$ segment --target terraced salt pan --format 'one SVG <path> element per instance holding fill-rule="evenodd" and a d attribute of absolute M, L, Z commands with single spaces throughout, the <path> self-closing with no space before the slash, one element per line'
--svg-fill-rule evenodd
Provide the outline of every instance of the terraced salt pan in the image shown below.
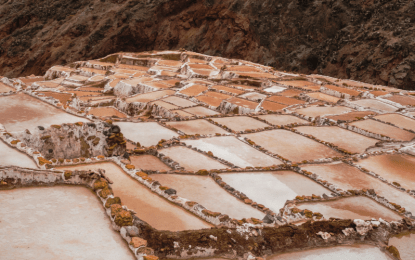
<path fill-rule="evenodd" d="M 125 118 L 129 117 L 124 114 L 120 112 L 116 109 L 113 107 L 95 107 L 97 108 L 93 108 L 87 113 L 98 117 L 112 117 Z"/>
<path fill-rule="evenodd" d="M 171 168 L 165 164 L 158 158 L 156 156 L 150 155 L 140 155 L 138 156 L 130 156 L 130 160 L 132 165 L 133 165 L 138 169 L 146 170 L 159 171 L 167 171 L 171 170 Z"/>
<path fill-rule="evenodd" d="M 333 106 L 335 107 L 327 106 L 329 107 L 324 106 L 320 107 L 321 106 L 310 106 L 310 107 L 298 109 L 294 111 L 298 113 L 298 114 L 302 114 L 311 117 L 323 116 L 328 115 L 337 115 L 352 111 L 352 109 L 342 106 Z"/>
<path fill-rule="evenodd" d="M 265 215 L 264 213 L 248 205 L 231 195 L 222 188 L 211 178 L 207 176 L 177 175 L 178 174 L 152 174 L 151 178 L 158 181 L 164 185 L 177 190 L 177 195 L 199 203 L 209 210 L 229 215 L 232 218 L 240 219 L 253 217 L 259 219 L 263 219 Z"/>
<path fill-rule="evenodd" d="M 207 152 L 211 151 L 214 155 L 220 158 L 228 161 L 241 168 L 248 167 L 263 167 L 282 164 L 282 162 L 259 151 L 244 143 L 232 136 L 221 137 L 205 138 L 197 140 L 188 140 L 184 141 L 187 145 L 191 145 L 203 151 Z"/>
<path fill-rule="evenodd" d="M 388 137 L 395 138 L 393 139 L 404 141 L 408 141 L 412 140 L 415 136 L 413 133 L 400 129 L 396 127 L 385 124 L 371 119 L 367 119 L 367 120 L 358 121 L 351 123 L 350 124 L 350 125 L 355 126 L 362 129 L 370 132 L 384 135 Z"/>
<path fill-rule="evenodd" d="M 104 169 L 106 175 L 114 182 L 111 186 L 115 196 L 120 197 L 122 203 L 137 213 L 136 216 L 145 221 L 153 227 L 159 230 L 181 231 L 184 230 L 209 228 L 213 225 L 211 225 L 188 212 L 184 209 L 174 205 L 158 195 L 152 192 L 146 187 L 126 174 L 122 169 L 113 163 L 105 162 L 107 163 L 100 163 L 79 165 L 75 166 L 59 167 L 60 170 L 91 170 Z"/>
<path fill-rule="evenodd" d="M 255 92 L 250 92 L 252 93 L 247 93 L 239 96 L 242 97 L 246 98 L 250 100 L 261 100 L 267 98 L 267 96 L 266 95 Z"/>
<path fill-rule="evenodd" d="M 27 155 L 7 145 L 7 144 L 0 140 L 0 165 L 7 166 L 9 165 L 22 167 L 29 168 L 37 168 L 37 166 L 35 162 Z"/>
<path fill-rule="evenodd" d="M 302 196 L 303 195 L 310 196 L 313 194 L 321 196 L 323 194 L 330 194 L 331 192 L 327 189 L 306 177 L 291 171 L 276 171 L 272 172 L 256 172 L 226 173 L 220 175 L 224 182 L 237 190 L 242 192 L 255 202 L 265 205 L 275 212 L 278 212 L 284 206 L 286 201 L 294 199 L 298 195 Z"/>
<path fill-rule="evenodd" d="M 398 250 L 400 254 L 401 259 L 404 260 L 411 260 L 415 259 L 415 253 L 414 249 L 415 243 L 415 234 L 413 231 L 412 233 L 408 233 L 397 237 L 393 237 L 390 239 L 388 244 L 391 245 L 395 246 Z"/>
<path fill-rule="evenodd" d="M 204 91 L 208 90 L 208 87 L 207 87 L 203 85 L 197 85 L 197 84 L 189 87 L 180 91 L 179 93 L 186 95 L 190 97 L 196 96 Z"/>
<path fill-rule="evenodd" d="M 380 180 L 360 171 L 354 167 L 341 162 L 335 162 L 337 163 L 303 166 L 302 168 L 306 170 L 319 175 L 323 179 L 338 186 L 340 189 L 347 190 L 374 189 L 376 193 L 384 197 L 393 203 L 397 203 L 411 212 L 415 212 L 415 199 L 410 195 L 395 188 L 385 183 Z"/>
<path fill-rule="evenodd" d="M 349 219 L 357 219 L 370 220 L 373 218 L 377 219 L 381 218 L 387 221 L 398 221 L 402 219 L 400 215 L 393 211 L 383 206 L 370 198 L 360 196 L 358 197 L 352 197 L 344 198 L 332 201 L 319 202 L 301 203 L 296 207 L 303 210 L 306 209 L 323 214 L 324 218 L 329 219 L 330 217 L 334 218 Z"/>
<path fill-rule="evenodd" d="M 215 118 L 212 118 L 213 121 L 226 126 L 232 130 L 237 131 L 244 131 L 248 129 L 256 129 L 268 127 L 269 125 L 267 124 L 247 116 L 237 116 L 233 117 Z"/>
<path fill-rule="evenodd" d="M 226 134 L 227 132 L 223 129 L 217 126 L 212 124 L 207 121 L 202 119 L 198 119 L 198 120 L 187 121 L 169 122 L 165 123 L 168 125 L 175 128 L 188 135 L 193 135 L 198 134 L 205 135 L 218 133 L 222 134 Z"/>
<path fill-rule="evenodd" d="M 390 260 L 390 258 L 378 248 L 372 246 L 366 245 L 355 245 L 353 246 L 342 246 L 326 248 L 321 248 L 301 251 L 292 253 L 280 254 L 269 257 L 267 257 L 267 260 L 332 260 L 372 260 Z"/>
<path fill-rule="evenodd" d="M 341 93 L 348 94 L 351 96 L 357 96 L 361 93 L 358 91 L 346 88 L 340 87 L 333 85 L 325 85 L 324 87 Z"/>
<path fill-rule="evenodd" d="M 235 94 L 239 95 L 244 93 L 246 91 L 244 91 L 234 88 L 218 85 L 214 86 L 213 85 L 212 89 L 220 90 Z"/>
<path fill-rule="evenodd" d="M 380 121 L 391 123 L 399 127 L 407 129 L 414 130 L 415 132 L 415 120 L 412 119 L 405 116 L 403 116 L 399 114 L 382 114 L 384 115 L 380 115 L 373 117 L 380 120 L 382 120 Z"/>
<path fill-rule="evenodd" d="M 99 259 L 111 260 L 116 259 L 136 259 L 118 232 L 114 231 L 101 203 L 91 191 L 83 187 L 65 186 L 57 187 L 48 187 L 26 188 L 0 191 L 0 213 L 1 217 L 0 228 L 0 241 L 1 259 L 8 260 L 39 259 L 49 260 L 56 259 L 80 260 Z"/>
<path fill-rule="evenodd" d="M 307 93 L 308 96 L 315 99 L 321 100 L 326 102 L 335 103 L 339 101 L 341 99 L 339 98 L 322 93 L 318 92 L 313 92 L 315 93 Z"/>
<path fill-rule="evenodd" d="M 178 137 L 179 135 L 173 131 L 161 126 L 157 123 L 153 122 L 140 123 L 124 122 L 113 122 L 121 128 L 121 131 L 126 138 L 135 142 L 139 142 L 143 146 L 147 147 L 149 146 L 156 145 L 162 139 L 168 140 L 174 137 Z"/>
<path fill-rule="evenodd" d="M 359 161 L 357 164 L 373 172 L 392 182 L 397 182 L 403 187 L 407 189 L 415 189 L 415 157 L 410 155 L 400 154 L 384 154 L 386 155 L 371 156 L 365 159 Z"/>
<path fill-rule="evenodd" d="M 322 144 L 310 139 L 286 130 L 277 129 L 275 130 L 267 131 L 241 135 L 242 137 L 246 137 L 269 151 L 277 154 L 294 162 L 299 162 L 305 160 L 312 160 L 340 156 L 342 155 Z"/>
<path fill-rule="evenodd" d="M 355 121 L 365 117 L 365 116 L 377 114 L 375 112 L 369 111 L 354 111 L 354 112 L 333 116 L 329 116 L 326 118 L 331 119 L 332 119 L 336 121 L 338 120 L 347 121 Z"/>
<path fill-rule="evenodd" d="M 210 106 L 217 107 L 220 105 L 223 99 L 220 99 L 218 98 L 205 95 L 200 95 L 202 96 L 197 96 L 196 99 Z"/>
<path fill-rule="evenodd" d="M 193 114 L 197 116 L 211 116 L 219 114 L 219 113 L 215 111 L 201 106 L 196 106 L 198 107 L 186 108 L 188 109 L 183 109 L 183 111 Z"/>
<path fill-rule="evenodd" d="M 262 108 L 266 110 L 273 111 L 280 111 L 288 106 L 286 105 L 280 104 L 275 102 L 265 101 L 262 104 Z"/>
<path fill-rule="evenodd" d="M 304 124 L 309 123 L 309 122 L 305 120 L 294 116 L 288 115 L 280 115 L 271 114 L 267 115 L 259 115 L 258 117 L 265 120 L 270 123 L 274 125 L 280 125 L 280 126 L 292 124 L 296 123 L 299 124 Z"/>
<path fill-rule="evenodd" d="M 89 122 L 89 120 L 69 114 L 55 107 L 23 93 L 20 93 L 15 95 L 0 97 L 0 123 L 4 125 L 8 131 L 12 132 L 28 130 L 32 132 L 38 129 L 37 126 L 47 127 L 54 124 L 59 125 L 65 123 Z"/>
<path fill-rule="evenodd" d="M 193 150 L 186 147 L 180 146 L 170 147 L 158 151 L 169 157 L 176 162 L 180 163 L 180 166 L 185 168 L 185 170 L 193 171 L 197 171 L 203 169 L 209 170 L 216 169 L 224 169 L 229 167 L 211 158 Z"/>
<path fill-rule="evenodd" d="M 194 115 L 184 111 L 180 110 L 171 110 L 171 112 L 176 113 L 181 116 L 184 117 L 193 117 Z"/>
<path fill-rule="evenodd" d="M 180 107 L 188 107 L 197 105 L 197 104 L 189 100 L 174 96 L 171 96 L 161 100 L 167 102 Z"/>
<path fill-rule="evenodd" d="M 137 95 L 126 99 L 126 102 L 130 103 L 133 102 L 149 102 L 154 100 L 165 96 L 172 95 L 176 92 L 172 90 L 164 90 L 162 91 L 158 91 L 142 94 Z"/>
<path fill-rule="evenodd" d="M 363 107 L 368 107 L 373 109 L 385 111 L 390 112 L 395 112 L 397 109 L 398 108 L 393 106 L 377 100 L 371 99 L 363 99 L 359 100 L 350 102 L 356 104 Z"/>
<path fill-rule="evenodd" d="M 300 132 L 306 134 L 311 135 L 323 141 L 329 142 L 352 153 L 363 153 L 368 147 L 373 146 L 380 141 L 375 139 L 367 137 L 345 129 L 335 126 L 320 127 L 304 126 L 295 128 Z"/>
<path fill-rule="evenodd" d="M 166 102 L 159 100 L 153 102 L 151 102 L 150 105 L 156 105 L 160 107 L 162 107 L 168 110 L 178 109 L 181 107 L 176 106 Z"/>
<path fill-rule="evenodd" d="M 280 93 L 279 94 L 283 96 L 292 97 L 297 96 L 302 93 L 305 92 L 300 90 L 294 89 L 286 89 L 286 90 Z"/>
<path fill-rule="evenodd" d="M 404 106 L 414 106 L 415 104 L 415 98 L 410 96 L 394 95 L 391 97 L 385 99 L 387 99 L 394 102 L 398 103 Z"/>
<path fill-rule="evenodd" d="M 287 89 L 287 88 L 282 87 L 278 86 L 272 86 L 272 87 L 264 89 L 265 92 L 274 93 L 282 92 L 283 91 Z"/>
<path fill-rule="evenodd" d="M 293 98 L 281 96 L 280 96 L 275 95 L 270 97 L 266 100 L 280 103 L 286 105 L 304 104 L 307 102 Z"/>

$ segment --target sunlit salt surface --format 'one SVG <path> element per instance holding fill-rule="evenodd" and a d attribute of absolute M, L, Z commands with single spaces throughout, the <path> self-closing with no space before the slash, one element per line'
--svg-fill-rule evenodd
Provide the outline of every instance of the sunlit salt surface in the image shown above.
<path fill-rule="evenodd" d="M 137 156 L 130 156 L 131 164 L 135 166 L 138 169 L 146 170 L 159 171 L 167 171 L 171 170 L 171 168 L 165 164 L 158 158 L 156 156 L 150 155 L 141 155 Z"/>
<path fill-rule="evenodd" d="M 275 255 L 267 258 L 267 260 L 332 260 L 391 260 L 386 254 L 382 252 L 379 248 L 367 245 L 356 245 L 354 246 L 343 246 L 324 248 L 313 249 L 290 253 L 282 254 Z"/>
<path fill-rule="evenodd" d="M 1 218 L 0 225 L 0 260 L 16 260 L 37 259 L 48 260 L 63 259 L 67 260 L 92 259 L 136 259 L 118 232 L 114 231 L 101 203 L 93 192 L 84 187 L 66 186 L 51 187 L 23 188 L 19 189 L 0 191 L 0 214 Z"/>
<path fill-rule="evenodd" d="M 307 209 L 312 211 L 321 213 L 327 220 L 331 217 L 335 218 L 350 219 L 357 219 L 370 220 L 373 218 L 377 219 L 381 218 L 388 221 L 398 221 L 402 219 L 400 215 L 393 211 L 385 207 L 373 200 L 369 198 L 361 196 L 356 197 L 349 197 L 331 201 L 317 202 L 311 202 L 304 203 L 297 205 L 297 208 L 302 209 Z"/>
<path fill-rule="evenodd" d="M 191 135 L 199 134 L 203 135 L 220 133 L 221 134 L 226 134 L 227 132 L 223 129 L 205 120 L 201 119 L 198 120 L 186 121 L 173 122 L 169 122 L 166 124 L 177 129 L 186 134 Z"/>
<path fill-rule="evenodd" d="M 260 219 L 264 218 L 265 214 L 262 212 L 248 205 L 234 197 L 217 184 L 213 179 L 207 176 L 180 175 L 174 174 L 158 174 L 150 176 L 152 178 L 167 186 L 176 190 L 178 195 L 187 199 L 198 202 L 209 210 L 229 215 L 232 218 L 241 219 L 254 217 Z"/>
<path fill-rule="evenodd" d="M 259 115 L 258 117 L 265 120 L 270 123 L 274 125 L 281 125 L 298 124 L 305 124 L 309 123 L 309 122 L 303 119 L 299 118 L 295 116 L 289 115 L 282 115 L 271 114 L 267 115 Z"/>
<path fill-rule="evenodd" d="M 118 125 L 121 129 L 121 131 L 126 138 L 135 142 L 139 142 L 142 146 L 146 146 L 146 147 L 150 146 L 155 145 L 162 139 L 168 140 L 179 135 L 173 131 L 169 129 L 162 126 L 155 122 L 138 123 L 126 122 L 115 122 L 114 124 Z"/>
<path fill-rule="evenodd" d="M 415 130 L 415 120 L 412 119 L 408 117 L 398 114 L 385 114 L 377 116 L 375 118 L 385 122 L 388 122 L 393 124 L 399 127 L 405 128 L 406 129 Z"/>
<path fill-rule="evenodd" d="M 244 131 L 248 129 L 256 129 L 268 127 L 269 125 L 267 124 L 247 116 L 234 116 L 236 117 L 215 118 L 212 119 L 213 121 L 226 126 L 232 130 L 237 131 Z"/>
<path fill-rule="evenodd" d="M 214 156 L 216 156 L 220 158 L 228 161 L 241 168 L 248 167 L 256 167 L 278 165 L 283 163 L 280 160 L 276 159 L 261 152 L 242 142 L 236 138 L 232 136 L 225 136 L 221 137 L 205 138 L 197 140 L 188 140 L 184 141 L 187 145 L 191 145 L 203 151 L 208 152 L 212 152 Z"/>
<path fill-rule="evenodd" d="M 310 106 L 310 107 L 298 109 L 294 111 L 298 113 L 298 114 L 302 114 L 311 117 L 323 116 L 328 115 L 336 115 L 341 114 L 352 111 L 353 110 L 347 107 L 341 106 L 330 107 L 332 106 L 324 107 L 314 106 Z"/>
<path fill-rule="evenodd" d="M 375 139 L 367 137 L 345 129 L 335 126 L 318 127 L 308 126 L 303 126 L 295 128 L 300 132 L 311 135 L 323 141 L 329 142 L 352 153 L 363 153 L 368 147 L 373 146 L 380 141 Z"/>
<path fill-rule="evenodd" d="M 311 172 L 319 175 L 322 179 L 327 181 L 336 185 L 341 189 L 346 190 L 374 189 L 377 194 L 382 196 L 394 203 L 396 203 L 402 206 L 411 212 L 415 212 L 415 201 L 412 196 L 389 185 L 376 178 L 369 175 L 347 164 L 340 162 L 335 163 L 303 166 L 302 168 Z"/>
<path fill-rule="evenodd" d="M 276 129 L 277 130 L 266 131 L 249 134 L 243 134 L 242 137 L 246 137 L 269 151 L 277 154 L 294 162 L 299 162 L 305 160 L 312 160 L 340 156 L 340 153 L 337 152 L 326 146 L 306 137 L 286 130 Z"/>
<path fill-rule="evenodd" d="M 352 103 L 356 104 L 363 107 L 368 107 L 373 109 L 382 110 L 384 111 L 393 112 L 397 110 L 397 107 L 395 107 L 391 105 L 385 103 L 374 99 L 360 99 L 362 100 L 353 101 Z"/>
<path fill-rule="evenodd" d="M 405 130 L 380 122 L 370 119 L 366 119 L 368 120 L 357 121 L 349 124 L 351 125 L 373 133 L 384 135 L 391 138 L 402 141 L 409 141 L 415 138 L 415 134 Z"/>
<path fill-rule="evenodd" d="M 413 232 L 411 233 L 407 233 L 403 235 L 396 237 L 392 237 L 389 241 L 389 245 L 391 245 L 395 246 L 398 250 L 400 254 L 400 256 L 402 260 L 411 260 L 415 259 L 415 249 L 414 251 L 415 245 L 415 233 Z"/>
<path fill-rule="evenodd" d="M 169 157 L 176 162 L 180 163 L 180 166 L 185 168 L 185 170 L 197 171 L 203 169 L 209 170 L 216 169 L 224 169 L 229 167 L 207 156 L 186 147 L 179 146 L 175 146 L 159 150 L 159 152 Z"/>
<path fill-rule="evenodd" d="M 12 132 L 28 130 L 31 131 L 35 131 L 40 126 L 47 127 L 53 124 L 59 125 L 65 123 L 89 122 L 89 120 L 69 114 L 55 107 L 40 100 L 25 94 L 21 93 L 14 95 L 0 97 L 0 123 L 4 125 L 8 131 Z"/>
<path fill-rule="evenodd" d="M 305 195 L 310 196 L 313 194 L 321 196 L 323 194 L 330 194 L 331 192 L 319 184 L 300 174 L 290 171 L 274 171 L 276 172 L 232 173 L 220 174 L 224 182 L 228 183 L 232 187 L 242 192 L 255 202 L 265 205 L 275 212 L 278 212 L 284 205 L 287 200 L 295 199 L 295 197 Z"/>
<path fill-rule="evenodd" d="M 103 169 L 107 172 L 105 174 L 113 181 L 112 188 L 114 192 L 114 195 L 120 197 L 122 203 L 137 213 L 136 216 L 145 221 L 153 227 L 160 230 L 180 231 L 182 230 L 199 229 L 208 228 L 212 226 L 184 209 L 169 202 L 165 199 L 154 193 L 152 191 L 129 176 L 119 167 L 113 163 L 105 162 L 107 163 L 100 163 L 63 167 L 57 168 L 60 170 L 92 170 Z"/>
<path fill-rule="evenodd" d="M 383 155 L 375 156 L 371 156 L 365 159 L 359 161 L 357 164 L 373 172 L 392 182 L 397 182 L 403 187 L 407 189 L 415 189 L 415 157 L 410 155 L 402 154 L 385 154 Z"/>
<path fill-rule="evenodd" d="M 0 165 L 5 166 L 9 166 L 9 165 L 22 167 L 31 168 L 37 168 L 37 166 L 35 162 L 27 155 L 22 152 L 19 151 L 10 147 L 2 141 L 0 141 Z"/>

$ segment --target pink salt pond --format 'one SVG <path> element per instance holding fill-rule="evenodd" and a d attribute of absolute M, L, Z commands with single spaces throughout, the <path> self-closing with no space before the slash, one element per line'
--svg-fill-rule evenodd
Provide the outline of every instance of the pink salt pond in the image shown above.
<path fill-rule="evenodd" d="M 405 116 L 398 114 L 382 114 L 384 115 L 380 115 L 373 117 L 380 120 L 382 120 L 381 121 L 394 124 L 394 125 L 402 128 L 411 130 L 415 131 L 415 120 Z"/>
<path fill-rule="evenodd" d="M 197 171 L 203 169 L 209 170 L 216 169 L 224 169 L 229 167 L 205 155 L 193 150 L 186 147 L 180 146 L 171 147 L 159 150 L 159 152 L 167 156 L 177 163 L 186 170 L 193 171 Z"/>
<path fill-rule="evenodd" d="M 342 106 L 333 106 L 335 107 L 329 106 L 310 106 L 310 107 L 298 109 L 294 111 L 298 113 L 306 116 L 313 117 L 331 115 L 337 115 L 352 111 L 350 108 Z"/>
<path fill-rule="evenodd" d="M 162 101 L 167 102 L 179 107 L 189 107 L 197 105 L 197 104 L 193 102 L 186 99 L 174 96 L 170 96 L 162 100 Z"/>
<path fill-rule="evenodd" d="M 265 154 L 255 149 L 234 137 L 232 136 L 223 136 L 221 137 L 204 138 L 197 140 L 185 140 L 184 142 L 188 145 L 195 147 L 205 152 L 212 152 L 214 156 L 226 160 L 239 167 L 263 167 L 282 164 L 281 161 Z"/>
<path fill-rule="evenodd" d="M 94 193 L 84 187 L 66 186 L 51 187 L 22 188 L 4 191 L 0 191 L 0 213 L 1 217 L 0 228 L 0 241 L 1 259 L 42 259 L 46 260 L 59 259 L 83 260 L 96 259 L 110 260 L 115 259 L 136 259 L 119 233 L 113 230 L 109 217 L 105 213 L 103 206 Z"/>
<path fill-rule="evenodd" d="M 244 131 L 248 129 L 250 130 L 252 129 L 256 129 L 268 127 L 270 126 L 267 124 L 247 116 L 233 116 L 235 117 L 214 118 L 212 118 L 213 121 L 225 126 L 234 131 Z"/>
<path fill-rule="evenodd" d="M 370 119 L 367 120 L 357 121 L 349 124 L 351 125 L 370 132 L 386 136 L 397 140 L 404 141 L 408 141 L 412 140 L 415 136 L 415 134 L 412 133 L 387 124 L 386 124 Z"/>
<path fill-rule="evenodd" d="M 167 125 L 175 128 L 188 135 L 193 135 L 197 134 L 204 135 L 213 135 L 217 133 L 224 134 L 228 133 L 227 132 L 221 128 L 207 121 L 202 119 L 197 119 L 199 120 L 186 121 L 170 122 L 166 123 Z"/>
<path fill-rule="evenodd" d="M 137 170 L 138 169 L 156 171 L 167 171 L 171 170 L 171 168 L 165 164 L 158 158 L 156 156 L 150 155 L 142 155 L 138 156 L 130 156 L 131 164 L 135 166 Z"/>
<path fill-rule="evenodd" d="M 179 196 L 199 203 L 207 209 L 216 212 L 229 215 L 232 218 L 240 219 L 253 217 L 259 219 L 263 219 L 265 215 L 264 213 L 241 201 L 234 197 L 221 187 L 211 178 L 207 176 L 178 175 L 176 174 L 156 174 L 149 176 L 153 179 L 158 181 L 164 185 L 177 190 L 177 195 Z"/>
<path fill-rule="evenodd" d="M 69 114 L 57 108 L 38 99 L 22 93 L 13 95 L 0 97 L 0 123 L 4 125 L 8 131 L 12 132 L 28 130 L 33 131 L 38 130 L 37 126 L 47 127 L 54 124 L 59 125 L 65 123 L 89 122 L 89 120 Z"/>
<path fill-rule="evenodd" d="M 345 191 L 350 190 L 374 189 L 377 194 L 384 197 L 391 202 L 396 203 L 407 209 L 409 212 L 415 212 L 415 201 L 412 196 L 385 183 L 380 180 L 365 173 L 350 165 L 340 162 L 336 162 L 334 163 L 302 166 L 302 168 L 318 175 L 324 180 L 336 185 L 336 186 Z"/>
<path fill-rule="evenodd" d="M 180 207 L 172 204 L 163 198 L 153 192 L 145 186 L 133 179 L 119 167 L 113 163 L 108 162 L 104 163 L 100 163 L 79 165 L 75 166 L 59 167 L 58 170 L 91 170 L 104 169 L 107 177 L 115 182 L 111 185 L 115 196 L 119 197 L 124 205 L 138 213 L 135 215 L 153 227 L 160 230 L 179 231 L 193 229 L 197 229 L 210 228 L 212 225 L 202 220 Z"/>
<path fill-rule="evenodd" d="M 403 187 L 407 189 L 414 189 L 415 185 L 415 157 L 410 155 L 402 154 L 385 154 L 383 155 L 375 156 L 371 156 L 365 159 L 359 161 L 357 164 L 381 176 L 387 180 L 391 182 L 397 182 Z"/>
<path fill-rule="evenodd" d="M 320 248 L 301 251 L 290 253 L 280 254 L 271 256 L 266 258 L 268 260 L 333 260 L 390 260 L 390 257 L 385 254 L 378 248 L 373 246 L 365 245 L 354 245 L 352 246 L 341 246 L 325 248 Z"/>
<path fill-rule="evenodd" d="M 415 232 L 410 232 L 412 233 L 405 233 L 401 235 L 394 237 L 390 238 L 389 243 L 387 244 L 395 246 L 398 250 L 400 254 L 401 259 L 404 260 L 411 260 L 415 259 L 415 253 L 414 249 L 415 243 Z"/>
<path fill-rule="evenodd" d="M 271 114 L 267 115 L 260 115 L 257 117 L 267 121 L 268 122 L 273 125 L 277 125 L 281 126 L 293 124 L 308 124 L 309 122 L 303 119 L 299 118 L 295 116 L 289 115 L 282 115 Z"/>
<path fill-rule="evenodd" d="M 271 172 L 252 172 L 230 173 L 219 174 L 223 181 L 244 194 L 255 202 L 262 204 L 275 212 L 279 212 L 280 209 L 284 207 L 286 201 L 294 199 L 299 195 L 311 196 L 313 194 L 320 196 L 324 194 L 330 194 L 330 191 L 319 184 L 304 176 L 292 171 L 275 171 Z"/>
<path fill-rule="evenodd" d="M 387 221 L 398 221 L 402 219 L 402 216 L 391 210 L 383 206 L 377 202 L 367 197 L 361 196 L 357 196 L 355 197 L 351 197 L 338 199 L 329 201 L 319 202 L 302 203 L 297 205 L 297 209 L 298 208 L 302 210 L 307 209 L 312 211 L 321 213 L 325 219 L 333 218 L 350 219 L 357 219 L 370 220 L 373 218 L 377 219 L 381 218 Z"/>
<path fill-rule="evenodd" d="M 93 108 L 87 113 L 98 117 L 112 117 L 123 118 L 127 118 L 128 116 L 120 112 L 116 109 L 113 107 L 95 107 L 97 108 Z"/>
<path fill-rule="evenodd" d="M 339 98 L 322 93 L 318 92 L 313 92 L 315 93 L 307 93 L 308 96 L 312 98 L 327 102 L 334 103 L 338 102 L 341 99 Z"/>
<path fill-rule="evenodd" d="M 156 145 L 162 139 L 168 140 L 174 137 L 178 137 L 179 135 L 170 129 L 166 128 L 155 122 L 138 123 L 128 122 L 115 122 L 121 129 L 121 131 L 126 138 L 135 142 L 139 142 L 143 146 L 147 147 L 149 146 Z"/>
<path fill-rule="evenodd" d="M 190 113 L 196 116 L 209 116 L 218 115 L 219 113 L 215 111 L 201 106 L 196 106 L 198 107 L 193 107 L 185 109 L 182 110 L 189 113 Z"/>
<path fill-rule="evenodd" d="M 398 108 L 393 106 L 377 100 L 375 99 L 360 99 L 362 100 L 353 101 L 352 103 L 356 104 L 363 107 L 367 107 L 373 109 L 385 111 L 389 112 L 393 112 L 397 110 L 397 109 Z"/>
<path fill-rule="evenodd" d="M 342 155 L 328 147 L 313 140 L 286 130 L 277 129 L 275 130 L 247 134 L 243 134 L 242 137 L 248 138 L 257 144 L 263 147 L 269 151 L 277 154 L 294 162 L 299 162 L 305 160 L 313 160 L 338 156 Z"/>
<path fill-rule="evenodd" d="M 345 129 L 335 126 L 320 127 L 306 126 L 302 126 L 296 128 L 299 132 L 313 136 L 323 141 L 331 143 L 352 153 L 363 153 L 367 148 L 375 145 L 379 140 L 367 137 Z"/>
<path fill-rule="evenodd" d="M 15 89 L 0 82 L 0 93 L 7 93 L 11 91 L 15 91 Z"/>

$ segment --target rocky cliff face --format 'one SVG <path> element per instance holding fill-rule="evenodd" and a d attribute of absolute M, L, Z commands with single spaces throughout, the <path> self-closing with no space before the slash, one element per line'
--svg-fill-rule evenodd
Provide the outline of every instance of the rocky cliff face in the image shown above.
<path fill-rule="evenodd" d="M 183 48 L 211 55 L 245 59 L 273 66 L 278 69 L 310 74 L 315 73 L 408 89 L 415 89 L 415 2 L 408 0 L 235 0 L 99 0 L 92 1 L 64 0 L 0 0 L 0 75 L 12 77 L 43 73 L 53 65 L 101 57 L 119 51 L 139 51 Z"/>

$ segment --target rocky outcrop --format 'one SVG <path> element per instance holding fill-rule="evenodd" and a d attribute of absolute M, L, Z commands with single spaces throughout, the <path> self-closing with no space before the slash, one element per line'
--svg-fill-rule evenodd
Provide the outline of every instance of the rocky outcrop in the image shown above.
<path fill-rule="evenodd" d="M 345 1 L 277 0 L 253 1 L 231 0 L 179 0 L 175 1 L 157 0 L 149 1 L 127 0 L 116 1 L 104 0 L 95 2 L 81 1 L 42 1 L 28 0 L 24 2 L 14 1 L 0 1 L 0 74 L 10 77 L 34 74 L 41 75 L 51 66 L 101 57 L 119 51 L 134 52 L 157 49 L 177 49 L 182 48 L 207 54 L 233 58 L 240 58 L 272 66 L 278 69 L 304 73 L 314 73 L 409 89 L 415 86 L 414 19 L 415 6 L 412 1 Z"/>

